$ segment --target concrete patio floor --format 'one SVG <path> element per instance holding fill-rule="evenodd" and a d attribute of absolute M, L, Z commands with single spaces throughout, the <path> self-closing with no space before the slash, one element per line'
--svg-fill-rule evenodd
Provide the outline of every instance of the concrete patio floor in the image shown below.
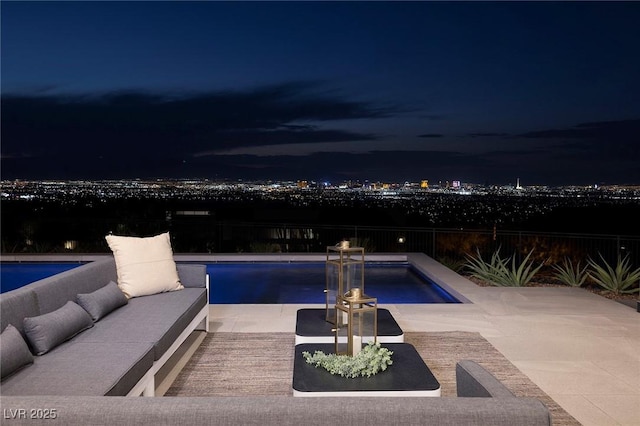
<path fill-rule="evenodd" d="M 450 331 L 454 330 L 478 332 L 561 406 L 585 426 L 626 425 L 640 425 L 640 314 L 632 308 L 580 289 L 568 288 L 494 288 L 480 287 L 436 262 L 428 259 L 430 272 L 472 303 L 458 304 L 413 304 L 379 305 L 390 310 L 404 331 Z M 305 307 L 324 307 L 324 305 L 211 305 L 211 332 L 295 332 L 296 310 Z"/>

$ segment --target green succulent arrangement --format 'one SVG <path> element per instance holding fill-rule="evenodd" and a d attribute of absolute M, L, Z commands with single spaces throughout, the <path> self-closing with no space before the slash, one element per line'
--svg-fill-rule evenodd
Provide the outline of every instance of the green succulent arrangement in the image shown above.
<path fill-rule="evenodd" d="M 369 342 L 358 354 L 354 356 L 331 354 L 326 354 L 321 351 L 315 351 L 312 356 L 308 351 L 304 351 L 302 354 L 308 364 L 314 364 L 315 367 L 322 367 L 333 375 L 337 375 L 348 378 L 365 377 L 369 377 L 387 369 L 387 367 L 393 363 L 391 357 L 393 352 L 388 349 L 381 346 L 380 343 Z"/>

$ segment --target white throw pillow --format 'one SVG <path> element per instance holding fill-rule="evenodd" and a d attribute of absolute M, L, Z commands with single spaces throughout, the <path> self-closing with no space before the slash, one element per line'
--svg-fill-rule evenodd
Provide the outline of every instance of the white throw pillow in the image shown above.
<path fill-rule="evenodd" d="M 179 279 L 168 232 L 156 236 L 142 238 L 107 235 L 106 240 L 114 255 L 118 278 L 118 286 L 128 298 L 155 294 L 170 291 L 180 290 L 184 288 Z"/>

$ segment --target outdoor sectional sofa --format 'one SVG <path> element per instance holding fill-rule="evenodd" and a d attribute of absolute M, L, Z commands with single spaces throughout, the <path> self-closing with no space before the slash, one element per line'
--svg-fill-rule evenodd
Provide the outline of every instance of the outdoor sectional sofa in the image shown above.
<path fill-rule="evenodd" d="M 138 425 L 293 425 L 323 426 L 327 424 L 356 425 L 426 425 L 453 426 L 476 425 L 499 426 L 532 426 L 553 424 L 547 406 L 535 398 L 517 398 L 486 370 L 473 361 L 460 361 L 456 367 L 456 381 L 458 397 L 367 397 L 359 398 L 268 396 L 200 397 L 171 397 L 151 398 L 70 396 L 28 396 L 0 397 L 4 415 L 4 425 L 50 425 L 53 417 L 59 424 L 104 426 L 133 424 Z"/>
<path fill-rule="evenodd" d="M 0 402 L 3 424 L 27 425 L 42 424 L 87 425 L 140 424 L 159 425 L 266 425 L 324 425 L 328 423 L 378 425 L 401 424 L 474 425 L 551 425 L 551 417 L 548 408 L 537 399 L 516 397 L 490 373 L 473 361 L 460 361 L 456 367 L 457 397 L 428 398 L 410 397 L 371 397 L 357 398 L 266 396 L 201 397 L 170 397 L 142 398 L 137 395 L 152 396 L 154 392 L 154 375 L 189 334 L 197 329 L 208 330 L 208 279 L 203 265 L 177 264 L 178 275 L 185 289 L 133 298 L 96 321 L 92 326 L 52 349 L 4 379 L 0 385 Z M 24 338 L 23 319 L 57 311 L 78 298 L 78 294 L 91 294 L 117 278 L 116 266 L 113 258 L 93 262 L 1 295 L 0 302 L 2 331 L 11 323 Z"/>
<path fill-rule="evenodd" d="M 208 331 L 208 278 L 205 265 L 176 264 L 177 272 L 183 289 L 127 299 L 122 294 L 118 295 L 116 262 L 113 256 L 106 259 L 92 262 L 0 295 L 0 320 L 4 360 L 0 392 L 3 396 L 14 395 L 131 396 L 139 395 L 153 396 L 155 391 L 154 376 L 192 332 L 197 329 Z M 19 340 L 18 331 L 33 353 L 46 352 L 32 357 L 33 363 L 23 363 L 20 369 L 5 377 L 9 357 L 17 355 L 9 353 L 11 343 L 9 330 L 14 332 L 14 341 Z M 38 335 L 37 347 L 30 341 L 25 330 L 25 325 Z M 90 307 L 90 313 L 78 305 L 80 298 Z M 113 296 L 119 301 L 114 309 Z M 15 350 L 19 352 L 21 347 L 16 345 Z"/>

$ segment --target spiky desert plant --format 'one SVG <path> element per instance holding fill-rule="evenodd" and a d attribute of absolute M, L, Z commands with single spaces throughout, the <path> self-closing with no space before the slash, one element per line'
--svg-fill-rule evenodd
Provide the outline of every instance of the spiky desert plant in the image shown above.
<path fill-rule="evenodd" d="M 555 270 L 554 277 L 565 284 L 574 287 L 581 287 L 588 277 L 587 270 L 589 265 L 585 265 L 581 269 L 579 261 L 574 265 L 570 259 L 565 258 L 562 265 L 552 265 L 553 269 Z"/>
<path fill-rule="evenodd" d="M 487 281 L 496 286 L 511 287 L 522 287 L 527 285 L 541 268 L 545 264 L 542 262 L 535 267 L 530 259 L 533 252 L 532 249 L 518 266 L 516 263 L 515 256 L 504 258 L 499 257 L 499 248 L 492 254 L 491 259 L 488 263 L 483 259 L 478 249 L 476 257 L 468 256 L 467 268 L 471 271 L 471 275 L 482 280 Z"/>
<path fill-rule="evenodd" d="M 467 261 L 465 267 L 470 271 L 472 276 L 481 280 L 493 283 L 496 279 L 496 276 L 501 269 L 501 264 L 503 262 L 499 255 L 500 248 L 493 253 L 489 262 L 484 260 L 478 248 L 476 248 L 476 256 L 466 255 Z"/>
<path fill-rule="evenodd" d="M 637 283 L 640 279 L 640 267 L 632 271 L 628 256 L 622 258 L 619 254 L 615 268 L 611 266 L 600 253 L 599 255 L 604 265 L 600 265 L 590 258 L 588 258 L 588 264 L 591 269 L 587 272 L 590 278 L 603 288 L 615 295 L 628 294 L 632 294 L 640 291 Z"/>

